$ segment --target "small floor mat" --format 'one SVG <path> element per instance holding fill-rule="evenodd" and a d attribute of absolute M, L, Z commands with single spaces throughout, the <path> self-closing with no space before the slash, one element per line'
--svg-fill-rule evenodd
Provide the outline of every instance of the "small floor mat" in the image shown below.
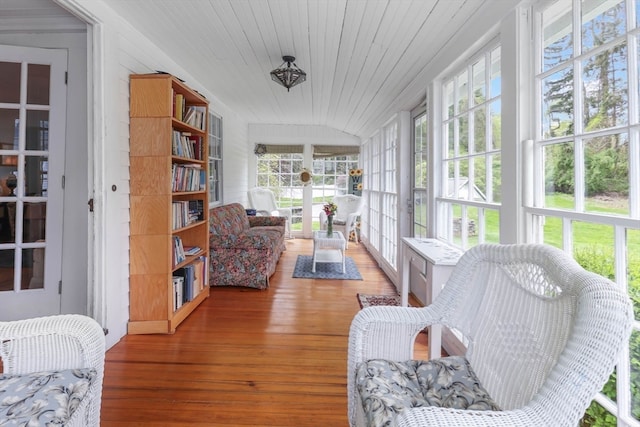
<path fill-rule="evenodd" d="M 352 258 L 346 256 L 345 265 L 345 273 L 342 273 L 342 264 L 338 262 L 334 263 L 316 263 L 316 273 L 311 272 L 313 260 L 312 256 L 304 255 L 298 255 L 292 278 L 326 279 L 363 280 L 361 275 L 356 266 Z"/>

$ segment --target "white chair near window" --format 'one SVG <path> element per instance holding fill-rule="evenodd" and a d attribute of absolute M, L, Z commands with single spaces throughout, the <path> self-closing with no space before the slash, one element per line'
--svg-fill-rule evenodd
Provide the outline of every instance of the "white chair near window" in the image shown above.
<path fill-rule="evenodd" d="M 251 207 L 256 210 L 256 214 L 260 216 L 281 216 L 287 219 L 286 225 L 289 238 L 291 238 L 292 234 L 291 230 L 292 212 L 292 208 L 282 208 L 278 207 L 274 193 L 269 189 L 260 187 L 256 187 L 248 191 L 248 196 Z"/>
<path fill-rule="evenodd" d="M 337 210 L 333 220 L 333 229 L 342 232 L 347 242 L 347 250 L 349 241 L 353 239 L 356 243 L 359 239 L 357 227 L 357 222 L 362 213 L 364 206 L 364 199 L 360 196 L 350 194 L 334 196 L 332 201 L 336 204 Z M 326 230 L 327 226 L 327 215 L 322 209 L 319 214 L 320 230 Z"/>
<path fill-rule="evenodd" d="M 350 328 L 348 356 L 348 411 L 350 426 L 392 425 L 415 426 L 576 426 L 592 400 L 610 376 L 631 333 L 633 314 L 631 302 L 623 289 L 607 279 L 583 269 L 568 253 L 551 246 L 536 244 L 503 245 L 483 244 L 470 249 L 461 257 L 447 283 L 431 305 L 422 308 L 382 306 L 366 308 L 357 313 Z M 469 344 L 464 354 L 422 361 L 412 361 L 415 338 L 425 327 L 437 324 L 454 328 L 464 336 Z"/>

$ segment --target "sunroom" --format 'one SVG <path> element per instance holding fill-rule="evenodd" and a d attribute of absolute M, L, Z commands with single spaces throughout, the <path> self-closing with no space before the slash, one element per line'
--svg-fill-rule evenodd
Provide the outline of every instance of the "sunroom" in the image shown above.
<path fill-rule="evenodd" d="M 634 331 L 611 380 L 588 413 L 604 425 L 640 426 L 640 73 L 640 0 L 424 1 L 233 1 L 25 0 L 5 3 L 0 39 L 2 45 L 69 49 L 70 76 L 87 76 L 87 81 L 70 79 L 68 128 L 76 131 L 81 120 L 80 136 L 69 131 L 72 150 L 86 157 L 88 182 L 75 191 L 82 199 L 73 206 L 85 206 L 84 193 L 89 194 L 92 214 L 81 222 L 89 232 L 75 263 L 64 257 L 66 268 L 91 284 L 77 284 L 79 300 L 60 304 L 65 310 L 88 313 L 109 330 L 108 347 L 127 334 L 129 283 L 127 245 L 129 234 L 129 163 L 128 96 L 129 75 L 165 71 L 185 79 L 210 100 L 220 150 L 209 157 L 212 206 L 236 202 L 249 206 L 247 192 L 254 186 L 271 188 L 282 208 L 293 208 L 292 237 L 309 238 L 318 225 L 318 207 L 335 195 L 346 191 L 351 169 L 362 172 L 362 196 L 367 202 L 359 227 L 361 241 L 397 288 L 401 285 L 402 237 L 435 238 L 463 251 L 479 243 L 547 243 L 571 253 L 583 267 L 609 278 L 628 293 L 635 305 Z M 296 64 L 307 72 L 307 81 L 287 91 L 270 80 L 269 71 L 280 64 L 283 55 L 296 55 Z M 186 33 L 213 34 L 214 41 L 184 43 Z M 26 21 L 10 20 L 24 5 L 36 12 Z M 309 185 L 299 179 L 303 169 L 314 175 Z M 66 210 L 67 234 L 77 224 Z M 271 112 L 258 111 L 261 99 Z M 68 24 L 71 14 L 82 24 Z"/>

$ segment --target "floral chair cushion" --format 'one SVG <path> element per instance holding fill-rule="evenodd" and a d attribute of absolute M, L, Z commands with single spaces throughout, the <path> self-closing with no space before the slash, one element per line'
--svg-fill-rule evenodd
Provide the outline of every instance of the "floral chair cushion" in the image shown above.
<path fill-rule="evenodd" d="M 458 355 L 427 361 L 415 360 L 399 362 L 377 359 L 361 363 L 357 370 L 356 384 L 360 395 L 369 426 L 373 427 L 395 425 L 395 417 L 406 408 L 432 406 L 461 409 L 498 411 L 500 409 L 480 383 L 466 358 Z"/>
<path fill-rule="evenodd" d="M 0 426 L 29 426 L 66 425 L 86 395 L 96 376 L 95 369 L 71 369 L 67 370 L 41 372 L 22 375 L 0 375 Z"/>

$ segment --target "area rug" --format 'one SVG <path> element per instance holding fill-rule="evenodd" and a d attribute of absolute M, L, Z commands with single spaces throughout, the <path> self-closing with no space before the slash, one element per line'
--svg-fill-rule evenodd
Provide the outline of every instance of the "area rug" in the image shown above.
<path fill-rule="evenodd" d="M 345 274 L 342 273 L 342 263 L 316 263 L 316 273 L 311 272 L 313 260 L 312 256 L 304 255 L 298 255 L 292 278 L 326 279 L 362 280 L 362 277 L 355 264 L 352 258 L 346 256 L 345 265 Z"/>
<path fill-rule="evenodd" d="M 358 293 L 357 297 L 361 308 L 364 308 L 372 306 L 401 306 L 401 299 L 399 295 L 380 295 L 362 294 Z"/>

